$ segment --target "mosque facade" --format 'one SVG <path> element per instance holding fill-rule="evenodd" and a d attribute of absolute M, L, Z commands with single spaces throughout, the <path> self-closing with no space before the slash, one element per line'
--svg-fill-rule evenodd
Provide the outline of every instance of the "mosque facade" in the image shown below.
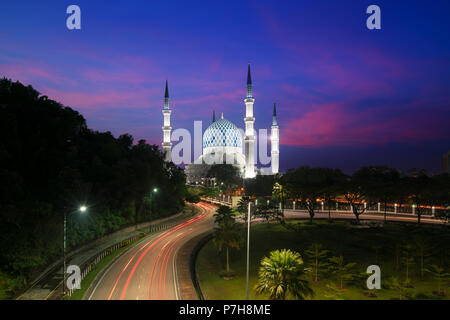
<path fill-rule="evenodd" d="M 202 142 L 202 154 L 193 163 L 186 166 L 185 169 L 188 184 L 201 183 L 206 177 L 211 166 L 215 164 L 230 164 L 237 167 L 243 178 L 253 178 L 261 171 L 256 167 L 255 154 L 255 148 L 256 136 L 254 126 L 255 121 L 254 112 L 254 100 L 252 89 L 252 81 L 250 67 L 250 63 L 248 66 L 246 96 L 244 100 L 245 106 L 245 115 L 244 119 L 245 131 L 241 131 L 237 126 L 230 121 L 224 118 L 223 112 L 218 120 L 216 119 L 214 111 L 212 122 L 204 132 Z M 163 132 L 163 141 L 162 145 L 165 159 L 165 161 L 171 161 L 171 152 L 172 144 L 170 138 L 172 129 L 170 120 L 172 111 L 169 102 L 168 84 L 166 80 L 165 97 L 165 101 L 163 110 L 164 124 L 162 128 Z M 270 139 L 271 143 L 271 163 L 270 174 L 277 174 L 279 170 L 279 127 L 277 122 L 276 105 L 274 105 Z"/>

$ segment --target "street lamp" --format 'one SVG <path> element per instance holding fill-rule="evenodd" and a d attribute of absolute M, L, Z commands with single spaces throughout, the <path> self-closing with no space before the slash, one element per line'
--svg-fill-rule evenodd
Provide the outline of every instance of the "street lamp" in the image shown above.
<path fill-rule="evenodd" d="M 64 232 L 63 251 L 63 290 L 65 296 L 66 294 L 66 249 L 67 229 L 67 211 L 65 207 L 64 209 L 64 227 L 63 225 Z M 88 208 L 84 205 L 83 205 L 79 207 L 78 211 L 82 213 L 86 212 Z M 73 211 L 69 213 L 73 213 L 75 211 Z"/>
<path fill-rule="evenodd" d="M 251 210 L 251 203 L 249 200 L 248 207 L 247 226 L 247 257 L 246 276 L 246 300 L 250 299 L 249 298 L 249 255 L 250 235 L 250 230 Z"/>
<path fill-rule="evenodd" d="M 151 214 L 153 215 L 154 208 L 153 201 L 154 203 L 153 198 L 153 194 L 156 194 L 158 192 L 158 188 L 154 187 L 156 188 L 153 188 L 153 192 L 151 194 Z"/>

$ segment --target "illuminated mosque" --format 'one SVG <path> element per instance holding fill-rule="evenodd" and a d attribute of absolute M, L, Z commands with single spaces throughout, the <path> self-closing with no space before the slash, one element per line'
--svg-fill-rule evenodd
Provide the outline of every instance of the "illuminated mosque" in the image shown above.
<path fill-rule="evenodd" d="M 193 163 L 186 166 L 185 171 L 187 178 L 187 182 L 191 184 L 201 182 L 206 176 L 210 167 L 215 164 L 231 164 L 239 169 L 243 178 L 254 178 L 260 171 L 255 165 L 255 143 L 256 137 L 254 127 L 255 118 L 253 111 L 254 99 L 252 93 L 252 81 L 249 63 L 247 77 L 247 94 L 244 100 L 245 106 L 245 118 L 244 116 L 245 129 L 244 138 L 238 127 L 230 121 L 224 118 L 223 113 L 219 119 L 216 119 L 214 111 L 212 122 L 203 134 L 202 147 L 202 155 L 196 159 Z M 162 111 L 164 117 L 163 136 L 163 141 L 162 146 L 166 161 L 171 161 L 171 155 L 172 143 L 170 139 L 172 129 L 170 119 L 172 111 L 169 104 L 168 84 L 166 80 L 165 97 L 164 107 Z M 271 143 L 271 161 L 270 174 L 277 174 L 279 169 L 279 128 L 277 122 L 276 109 L 276 105 L 274 104 L 270 139 Z"/>

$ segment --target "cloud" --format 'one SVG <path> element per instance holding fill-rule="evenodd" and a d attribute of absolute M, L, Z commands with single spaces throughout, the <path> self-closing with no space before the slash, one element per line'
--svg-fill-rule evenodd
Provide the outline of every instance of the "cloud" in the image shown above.
<path fill-rule="evenodd" d="M 410 144 L 415 144 L 438 139 L 450 139 L 450 132 L 446 118 L 447 111 L 445 105 L 450 106 L 449 102 L 439 105 L 438 101 L 414 101 L 401 107 L 391 104 L 376 108 L 364 109 L 358 108 L 358 103 L 334 103 L 314 105 L 303 116 L 294 118 L 288 121 L 285 126 L 280 128 L 280 143 L 285 145 L 314 147 L 331 146 L 355 146 L 382 145 L 394 142 L 398 142 Z M 427 110 L 425 106 L 430 104 L 436 106 Z"/>

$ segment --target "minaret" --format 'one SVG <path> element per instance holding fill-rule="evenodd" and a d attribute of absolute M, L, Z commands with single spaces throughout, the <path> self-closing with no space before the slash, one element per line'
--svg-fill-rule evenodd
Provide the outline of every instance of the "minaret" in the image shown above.
<path fill-rule="evenodd" d="M 162 128 L 163 132 L 163 141 L 162 145 L 163 147 L 164 159 L 167 163 L 171 161 L 171 145 L 172 147 L 171 138 L 171 128 L 172 130 L 170 119 L 171 114 L 172 110 L 170 108 L 169 104 L 169 100 L 168 83 L 166 79 L 165 95 L 164 102 L 164 107 L 162 111 L 164 119 L 164 124 Z"/>
<path fill-rule="evenodd" d="M 252 83 L 250 69 L 250 62 L 248 65 L 247 88 L 247 95 L 244 101 L 246 106 L 246 115 L 244 119 L 245 125 L 245 160 L 246 164 L 244 178 L 254 178 L 256 174 L 255 169 L 254 145 L 255 141 L 254 124 L 255 119 L 253 113 L 253 108 L 254 100 L 252 94 Z"/>
<path fill-rule="evenodd" d="M 213 122 L 217 121 L 215 119 L 215 110 L 213 110 L 213 115 L 212 122 Z"/>
<path fill-rule="evenodd" d="M 276 110 L 276 105 L 274 102 L 273 116 L 273 120 L 271 128 L 271 166 L 272 174 L 277 174 L 279 170 L 279 128 L 277 123 Z"/>

